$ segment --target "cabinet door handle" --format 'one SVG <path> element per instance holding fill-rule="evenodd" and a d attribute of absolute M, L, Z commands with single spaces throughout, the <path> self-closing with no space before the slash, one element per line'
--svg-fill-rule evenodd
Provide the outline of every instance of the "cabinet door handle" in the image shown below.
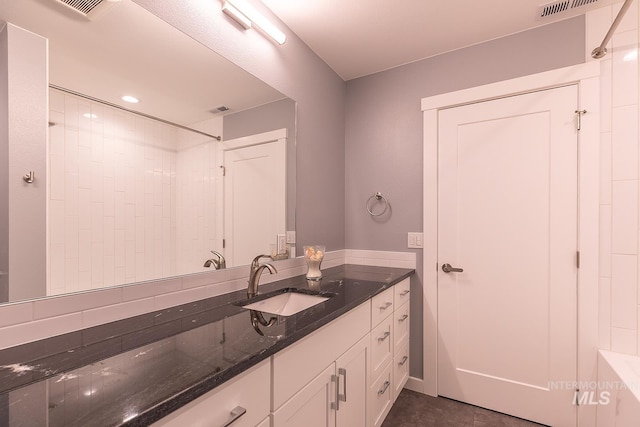
<path fill-rule="evenodd" d="M 390 307 L 390 306 L 394 304 L 391 302 L 386 302 L 384 305 L 379 307 L 381 311 L 382 310 L 385 310 Z"/>
<path fill-rule="evenodd" d="M 342 375 L 344 379 L 343 380 L 343 389 L 344 393 L 342 395 L 338 394 L 338 399 L 343 401 L 344 402 L 348 401 L 347 400 L 347 372 L 345 368 L 339 368 L 338 371 L 338 376 Z"/>
<path fill-rule="evenodd" d="M 406 320 L 409 316 L 406 314 L 405 314 L 400 318 L 399 317 L 398 321 L 402 322 Z"/>
<path fill-rule="evenodd" d="M 236 421 L 241 417 L 247 412 L 246 409 L 240 406 L 236 406 L 230 413 L 230 418 L 221 426 L 223 427 L 227 427 L 234 423 Z"/>
<path fill-rule="evenodd" d="M 382 388 L 378 391 L 379 396 L 380 395 L 383 395 L 387 390 L 390 385 L 390 383 L 389 381 L 385 381 Z"/>
<path fill-rule="evenodd" d="M 410 290 L 405 290 L 401 292 L 400 295 L 400 296 L 404 296 L 408 294 L 409 292 L 410 294 Z"/>
<path fill-rule="evenodd" d="M 332 375 L 331 378 L 331 382 L 335 382 L 336 383 L 335 388 L 335 402 L 331 402 L 331 409 L 338 411 L 339 409 L 340 396 L 339 391 L 339 386 L 340 380 L 338 375 Z"/>
<path fill-rule="evenodd" d="M 397 364 L 400 366 L 401 366 L 405 365 L 408 360 L 408 356 L 405 355 L 402 360 Z"/>
<path fill-rule="evenodd" d="M 388 331 L 387 331 L 382 335 L 384 336 L 380 337 L 377 338 L 379 342 L 383 341 L 390 336 L 390 332 Z"/>

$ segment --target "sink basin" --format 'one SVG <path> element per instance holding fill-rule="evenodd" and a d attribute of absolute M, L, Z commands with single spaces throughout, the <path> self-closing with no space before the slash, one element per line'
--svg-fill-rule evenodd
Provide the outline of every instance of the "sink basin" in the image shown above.
<path fill-rule="evenodd" d="M 329 299 L 329 297 L 318 295 L 295 292 L 288 291 L 247 305 L 242 306 L 243 308 L 283 316 L 290 316 L 304 310 L 323 302 Z"/>

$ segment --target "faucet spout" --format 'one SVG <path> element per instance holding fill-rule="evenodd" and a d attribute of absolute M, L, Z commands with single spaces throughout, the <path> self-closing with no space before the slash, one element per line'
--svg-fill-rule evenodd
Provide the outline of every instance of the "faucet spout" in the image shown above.
<path fill-rule="evenodd" d="M 270 263 L 266 263 L 260 264 L 259 261 L 262 258 L 272 258 L 267 255 L 260 255 L 255 257 L 251 264 L 250 270 L 250 274 L 248 282 L 248 286 L 247 295 L 250 298 L 255 296 L 258 292 L 258 287 L 260 278 L 265 268 L 268 269 L 269 273 L 273 274 L 277 273 L 277 269 Z"/>

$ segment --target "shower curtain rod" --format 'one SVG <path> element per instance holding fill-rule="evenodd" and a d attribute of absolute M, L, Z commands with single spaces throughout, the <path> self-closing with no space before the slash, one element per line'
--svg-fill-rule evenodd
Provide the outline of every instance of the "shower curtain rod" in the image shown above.
<path fill-rule="evenodd" d="M 603 42 L 597 47 L 593 50 L 591 54 L 592 58 L 599 59 L 605 56 L 607 52 L 606 45 L 607 45 L 624 16 L 626 12 L 630 6 L 633 0 L 625 0 L 625 1 L 607 33 L 604 38 Z"/>
<path fill-rule="evenodd" d="M 49 84 L 50 88 L 58 90 L 96 102 L 134 114 L 170 125 L 186 130 L 194 132 L 214 139 L 221 142 L 221 137 L 213 135 L 182 125 L 163 119 L 144 113 L 126 108 L 116 104 L 96 98 L 61 87 L 53 84 Z"/>

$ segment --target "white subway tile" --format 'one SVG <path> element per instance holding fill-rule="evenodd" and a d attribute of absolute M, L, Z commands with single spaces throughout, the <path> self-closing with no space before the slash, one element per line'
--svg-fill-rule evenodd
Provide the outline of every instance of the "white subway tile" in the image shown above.
<path fill-rule="evenodd" d="M 599 337 L 599 344 L 598 346 L 600 349 L 611 350 L 611 278 L 600 277 L 599 281 L 599 297 L 598 301 L 599 307 L 598 315 L 599 331 L 598 335 Z"/>
<path fill-rule="evenodd" d="M 618 34 L 639 28 L 638 27 L 638 7 L 637 2 L 632 2 L 625 14 L 623 18 L 620 22 L 614 34 Z M 622 1 L 617 4 L 613 4 L 613 9 L 617 15 L 622 4 Z"/>
<path fill-rule="evenodd" d="M 74 313 L 72 314 L 41 320 L 0 328 L 0 349 L 7 348 L 23 344 L 82 329 L 81 313 Z"/>
<path fill-rule="evenodd" d="M 638 254 L 638 181 L 634 180 L 629 180 L 625 181 L 613 181 L 612 222 L 612 253 L 619 254 Z"/>
<path fill-rule="evenodd" d="M 612 157 L 611 136 L 611 132 L 601 133 L 600 142 L 600 204 L 605 205 L 610 205 L 612 198 Z"/>
<path fill-rule="evenodd" d="M 78 131 L 76 130 L 67 129 L 65 132 L 65 151 L 64 155 L 65 159 L 65 171 L 68 173 L 78 173 L 79 171 L 78 167 L 79 163 L 79 149 L 78 145 L 79 139 Z"/>
<path fill-rule="evenodd" d="M 50 190 L 50 200 L 64 200 L 65 188 L 65 174 L 64 165 L 65 161 L 64 156 L 56 155 L 49 155 L 49 164 L 50 170 L 49 174 L 50 184 L 49 188 Z"/>
<path fill-rule="evenodd" d="M 612 132 L 612 106 L 613 102 L 612 97 L 612 59 L 606 59 L 601 62 L 600 89 L 600 132 Z"/>
<path fill-rule="evenodd" d="M 123 319 L 124 318 L 131 317 L 155 311 L 153 298 L 147 298 L 122 303 L 90 310 L 86 310 L 82 312 L 82 324 L 84 328 L 87 328 Z"/>
<path fill-rule="evenodd" d="M 70 215 L 77 216 L 79 213 L 78 209 L 79 195 L 79 178 L 78 174 L 74 173 L 65 173 L 65 194 L 64 198 L 65 204 L 65 215 L 69 216 Z"/>
<path fill-rule="evenodd" d="M 91 152 L 89 147 L 84 146 L 80 145 L 78 149 L 78 170 L 79 178 L 78 187 L 83 188 L 90 189 L 92 184 L 93 175 L 91 169 L 92 166 L 91 161 Z"/>
<path fill-rule="evenodd" d="M 64 113 L 65 109 L 65 105 L 64 94 L 57 90 L 49 90 L 49 103 L 50 111 L 55 112 Z"/>
<path fill-rule="evenodd" d="M 630 106 L 614 107 L 613 111 L 612 144 L 612 180 L 629 180 L 638 178 L 638 109 L 637 105 L 628 105 Z"/>
<path fill-rule="evenodd" d="M 634 329 L 637 324 L 636 316 L 637 298 L 637 256 L 633 255 L 614 255 L 612 257 L 612 291 L 611 295 L 612 301 L 611 307 L 612 315 L 612 327 Z"/>
<path fill-rule="evenodd" d="M 18 302 L 20 303 L 8 304 L 4 304 L 2 307 L 2 315 L 0 318 L 0 328 L 7 326 L 33 321 L 33 302 Z"/>
<path fill-rule="evenodd" d="M 96 202 L 103 203 L 104 187 L 104 178 L 102 168 L 102 164 L 95 162 L 91 162 L 91 201 Z"/>
<path fill-rule="evenodd" d="M 612 343 L 611 350 L 615 352 L 623 353 L 628 354 L 636 354 L 637 348 L 637 332 L 634 327 L 634 329 L 628 329 L 613 327 L 612 330 Z"/>
<path fill-rule="evenodd" d="M 638 101 L 638 68 L 637 64 L 638 32 L 635 30 L 615 34 L 612 39 L 613 46 L 612 59 L 613 63 L 612 68 L 612 103 L 613 107 L 629 105 L 637 105 Z"/>
<path fill-rule="evenodd" d="M 103 271 L 104 267 L 104 248 L 102 242 L 93 242 L 91 250 L 91 282 L 92 288 L 99 288 L 103 286 L 104 280 L 104 275 Z"/>
<path fill-rule="evenodd" d="M 64 215 L 65 206 L 64 201 L 58 200 L 51 200 L 49 203 L 49 214 L 50 244 L 53 246 L 60 246 L 64 247 L 64 241 L 65 237 L 64 224 L 65 224 Z"/>
<path fill-rule="evenodd" d="M 77 258 L 67 258 L 65 261 L 65 293 L 69 293 L 76 292 L 80 290 L 79 283 L 79 267 L 78 269 L 79 259 Z"/>
<path fill-rule="evenodd" d="M 64 234 L 65 258 L 79 258 L 79 218 L 76 216 L 65 216 Z"/>
<path fill-rule="evenodd" d="M 112 255 L 106 255 L 105 253 L 103 261 L 103 282 L 102 286 L 106 287 L 115 286 L 115 257 Z"/>
<path fill-rule="evenodd" d="M 79 115 L 78 108 L 78 98 L 69 95 L 65 95 L 65 105 L 64 109 L 65 115 L 65 128 L 78 128 L 78 119 Z"/>
<path fill-rule="evenodd" d="M 200 287 L 179 291 L 153 297 L 155 300 L 155 309 L 158 310 L 164 309 L 178 305 L 200 300 L 206 298 L 206 292 L 204 287 Z"/>
<path fill-rule="evenodd" d="M 79 312 L 78 308 L 90 309 L 120 303 L 122 300 L 122 293 L 121 288 L 112 288 L 79 293 L 58 297 L 48 298 L 34 301 L 34 320 L 49 318 Z"/>
<path fill-rule="evenodd" d="M 611 205 L 600 205 L 600 214 L 599 218 L 600 224 L 600 237 L 599 242 L 600 246 L 599 253 L 599 275 L 603 277 L 611 277 L 611 239 L 612 235 L 611 212 Z"/>
<path fill-rule="evenodd" d="M 91 132 L 91 161 L 95 163 L 102 163 L 103 158 L 104 144 L 103 137 L 101 133 Z M 98 121 L 96 120 L 92 125 L 92 131 L 96 125 Z"/>
<path fill-rule="evenodd" d="M 91 234 L 90 230 L 79 229 L 79 271 L 89 272 L 91 268 Z"/>
<path fill-rule="evenodd" d="M 91 207 L 91 239 L 93 243 L 102 242 L 104 241 L 104 210 L 103 203 L 96 202 L 92 202 Z"/>

